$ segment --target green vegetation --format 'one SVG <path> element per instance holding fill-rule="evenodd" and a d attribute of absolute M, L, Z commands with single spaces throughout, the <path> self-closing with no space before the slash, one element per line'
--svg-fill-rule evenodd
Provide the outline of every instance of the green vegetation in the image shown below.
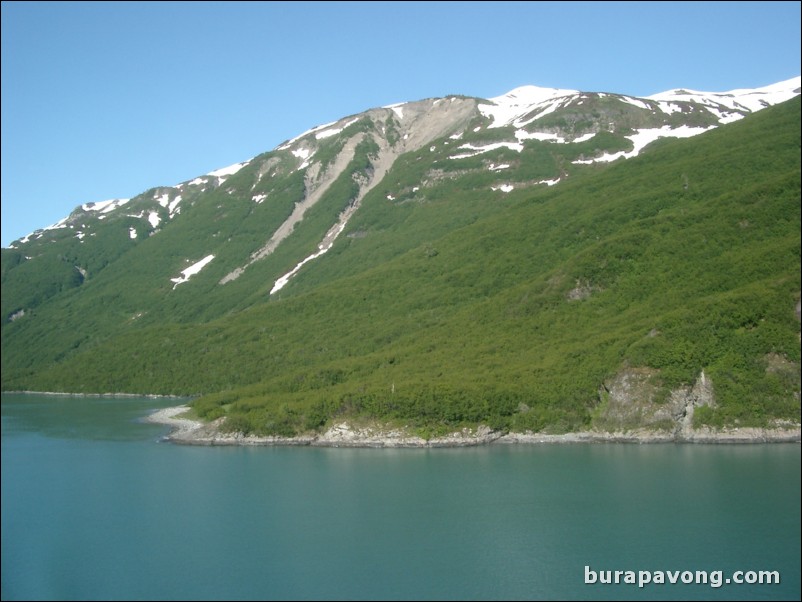
<path fill-rule="evenodd" d="M 576 146 L 527 141 L 524 151 L 451 160 L 457 145 L 438 140 L 429 148 L 402 156 L 380 184 L 372 190 L 331 251 L 305 267 L 279 294 L 268 296 L 274 281 L 311 252 L 357 192 L 356 177 L 370 169 L 377 146 L 365 137 L 349 167 L 274 254 L 248 268 L 237 280 L 221 286 L 218 281 L 261 245 L 303 195 L 303 175 L 284 151 L 270 154 L 281 177 L 258 179 L 256 161 L 216 190 L 203 194 L 184 218 L 163 226 L 170 236 L 153 236 L 135 246 L 122 235 L 108 264 L 81 283 L 74 279 L 72 262 L 50 258 L 45 271 L 28 276 L 20 251 L 3 250 L 3 315 L 36 305 L 31 315 L 3 324 L 2 385 L 4 390 L 126 391 L 200 396 L 192 405 L 197 415 L 211 420 L 226 415 L 229 430 L 286 436 L 319 428 L 334 418 L 375 419 L 409 425 L 427 436 L 480 422 L 499 429 L 563 432 L 590 426 L 602 399 L 599 386 L 627 365 L 658 369 L 663 392 L 694 382 L 703 369 L 714 385 L 717 407 L 699 409 L 697 424 L 763 425 L 774 419 L 799 420 L 800 182 L 800 103 L 798 98 L 695 138 L 665 141 L 637 158 L 608 165 L 574 166 L 570 160 L 598 149 L 617 150 L 625 139 L 606 132 Z M 562 168 L 570 175 L 559 186 L 520 188 L 506 195 L 489 190 L 499 182 L 557 177 Z M 172 291 L 171 277 L 210 252 L 217 256 L 201 274 Z M 487 171 L 484 161 L 517 162 L 504 174 Z M 344 138 L 332 138 L 319 152 L 333 154 Z M 347 128 L 356 132 L 368 132 L 364 118 Z M 269 195 L 262 205 L 250 200 L 257 193 Z"/>

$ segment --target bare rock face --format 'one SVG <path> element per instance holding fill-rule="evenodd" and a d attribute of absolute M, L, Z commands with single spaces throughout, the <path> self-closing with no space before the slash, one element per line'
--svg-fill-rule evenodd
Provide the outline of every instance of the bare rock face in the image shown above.
<path fill-rule="evenodd" d="M 693 386 L 682 387 L 667 393 L 661 383 L 659 370 L 646 367 L 627 367 L 622 370 L 610 381 L 604 384 L 600 390 L 601 404 L 594 419 L 594 426 L 598 429 L 610 432 L 623 432 L 645 429 L 672 433 L 675 439 L 687 439 L 692 437 L 694 408 L 702 406 L 715 406 L 715 397 L 712 383 L 703 370 Z"/>
<path fill-rule="evenodd" d="M 604 431 L 626 431 L 644 427 L 644 426 L 660 430 L 669 430 L 674 418 L 670 408 L 664 403 L 658 403 L 660 392 L 659 371 L 648 367 L 627 367 L 619 372 L 613 379 L 603 384 L 598 393 L 602 402 L 594 419 L 594 427 Z"/>
<path fill-rule="evenodd" d="M 311 442 L 313 446 L 348 447 L 462 447 L 479 445 L 493 442 L 501 437 L 501 433 L 493 432 L 487 425 L 482 425 L 475 429 L 466 428 L 440 437 L 426 439 L 414 434 L 408 428 L 388 428 L 377 424 L 356 426 L 344 422 L 333 425 L 324 433 Z"/>
<path fill-rule="evenodd" d="M 568 292 L 566 296 L 568 301 L 579 301 L 588 298 L 596 291 L 600 290 L 599 288 L 592 285 L 586 281 L 577 280 L 575 287 Z"/>
<path fill-rule="evenodd" d="M 693 416 L 695 407 L 708 406 L 715 407 L 715 399 L 711 381 L 702 371 L 695 384 L 690 388 L 685 387 L 671 392 L 670 404 L 679 412 L 675 433 L 678 439 L 683 440 L 693 438 L 694 431 L 693 426 Z"/>
<path fill-rule="evenodd" d="M 304 169 L 304 195 L 296 204 L 291 214 L 270 236 L 264 245 L 252 253 L 248 262 L 235 268 L 218 282 L 222 285 L 237 279 L 248 266 L 270 255 L 303 219 L 307 211 L 321 200 L 335 182 L 348 170 L 361 142 L 370 138 L 378 148 L 378 152 L 370 158 L 370 167 L 364 172 L 355 172 L 350 174 L 359 187 L 359 192 L 342 212 L 318 245 L 319 253 L 305 259 L 303 264 L 328 250 L 354 213 L 358 210 L 365 195 L 378 184 L 390 170 L 398 157 L 405 153 L 418 150 L 432 141 L 463 127 L 476 112 L 476 100 L 452 97 L 447 99 L 431 99 L 409 103 L 393 108 L 372 109 L 355 118 L 344 118 L 332 125 L 331 129 L 317 132 L 313 130 L 285 144 L 278 149 L 294 155 L 299 163 L 297 169 Z M 330 132 L 338 133 L 361 118 L 371 122 L 370 133 L 359 131 L 348 138 L 330 162 L 323 165 L 315 159 L 315 154 Z M 273 158 L 259 168 L 262 176 L 277 162 Z M 283 287 L 285 280 L 273 290 Z M 392 136 L 388 128 L 388 124 L 392 125 Z"/>

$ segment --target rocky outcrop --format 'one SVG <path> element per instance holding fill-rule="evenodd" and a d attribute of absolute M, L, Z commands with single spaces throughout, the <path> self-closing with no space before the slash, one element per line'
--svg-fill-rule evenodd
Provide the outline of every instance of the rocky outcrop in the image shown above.
<path fill-rule="evenodd" d="M 347 423 L 342 422 L 332 426 L 311 444 L 313 445 L 339 447 L 454 447 L 471 446 L 490 443 L 500 438 L 503 434 L 492 431 L 489 427 L 481 425 L 476 429 L 465 428 L 441 437 L 426 439 L 410 433 L 408 429 L 398 428 L 387 429 L 377 426 L 353 427 Z"/>
<path fill-rule="evenodd" d="M 655 431 L 643 428 L 623 431 L 604 431 L 594 430 L 554 435 L 528 432 L 524 433 L 509 433 L 497 439 L 497 443 L 518 444 L 557 443 L 702 443 L 745 444 L 774 443 L 799 443 L 802 439 L 802 430 L 799 424 L 779 422 L 770 428 L 738 427 L 734 428 L 714 429 L 703 427 L 695 429 L 684 437 L 678 437 L 673 433 L 666 431 Z"/>
<path fill-rule="evenodd" d="M 333 184 L 347 169 L 356 154 L 357 146 L 368 137 L 379 147 L 376 155 L 371 157 L 369 173 L 352 173 L 359 185 L 359 191 L 325 235 L 318 248 L 326 251 L 350 218 L 358 209 L 364 196 L 380 182 L 401 154 L 418 150 L 430 142 L 463 126 L 475 113 L 476 103 L 474 99 L 452 97 L 445 99 L 431 99 L 408 103 L 392 108 L 371 109 L 357 118 L 339 120 L 331 130 L 311 131 L 281 146 L 278 150 L 290 151 L 301 163 L 297 169 L 304 169 L 305 192 L 303 197 L 295 206 L 290 216 L 279 226 L 262 247 L 252 253 L 247 263 L 234 269 L 223 277 L 219 283 L 225 284 L 238 278 L 248 266 L 268 256 L 290 235 L 309 209 L 320 201 Z M 340 132 L 363 116 L 372 122 L 371 133 L 359 132 L 348 138 L 329 164 L 323 166 L 314 158 L 322 140 L 328 138 L 326 131 Z M 393 124 L 389 130 L 387 124 Z"/>
<path fill-rule="evenodd" d="M 679 440 L 690 440 L 695 436 L 693 421 L 694 412 L 695 408 L 703 406 L 715 407 L 715 399 L 712 384 L 702 371 L 695 384 L 690 388 L 684 387 L 671 392 L 669 403 L 676 416 L 677 425 L 674 431 L 675 437 Z"/>
<path fill-rule="evenodd" d="M 147 418 L 149 422 L 169 425 L 174 429 L 165 439 L 172 442 L 191 445 L 298 446 L 387 448 L 424 448 L 463 447 L 490 444 L 605 443 L 661 443 L 682 442 L 705 443 L 743 443 L 800 442 L 800 424 L 779 423 L 773 428 L 766 429 L 750 428 L 736 428 L 717 431 L 707 428 L 694 430 L 679 437 L 672 431 L 643 428 L 613 431 L 593 430 L 562 434 L 524 433 L 503 433 L 482 425 L 474 429 L 468 428 L 442 436 L 426 439 L 403 427 L 388 427 L 376 424 L 358 426 L 344 422 L 338 422 L 322 433 L 314 433 L 291 437 L 246 435 L 220 431 L 223 418 L 206 424 L 180 416 L 190 409 L 186 405 L 157 411 Z"/>
<path fill-rule="evenodd" d="M 682 387 L 666 392 L 660 381 L 660 374 L 658 370 L 646 367 L 626 367 L 600 388 L 599 395 L 601 402 L 595 413 L 593 421 L 594 428 L 602 432 L 636 432 L 643 429 L 653 432 L 661 432 L 676 440 L 690 439 L 693 435 L 693 417 L 695 408 L 702 406 L 716 406 L 712 381 L 702 371 L 693 386 Z"/>
<path fill-rule="evenodd" d="M 387 447 L 398 448 L 451 447 L 472 446 L 490 443 L 501 438 L 503 433 L 492 431 L 489 427 L 482 425 L 475 429 L 467 428 L 443 436 L 426 439 L 404 428 L 387 427 L 376 424 L 357 426 L 344 422 L 335 423 L 324 432 L 291 437 L 246 435 L 221 431 L 223 418 L 207 423 L 181 417 L 190 410 L 189 406 L 179 406 L 160 410 L 147 417 L 148 422 L 171 426 L 174 430 L 164 439 L 177 443 L 199 445 L 281 445 L 337 447 Z"/>

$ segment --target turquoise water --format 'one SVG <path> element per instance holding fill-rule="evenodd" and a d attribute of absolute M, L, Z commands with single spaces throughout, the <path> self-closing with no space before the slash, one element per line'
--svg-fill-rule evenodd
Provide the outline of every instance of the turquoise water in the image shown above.
<path fill-rule="evenodd" d="M 2 599 L 800 599 L 800 445 L 790 444 L 744 446 L 585 444 L 421 450 L 189 447 L 160 442 L 166 429 L 137 421 L 152 410 L 176 401 L 4 395 L 2 406 Z M 704 571 L 780 571 L 781 585 L 619 585 L 585 584 L 585 566 L 591 570 Z"/>

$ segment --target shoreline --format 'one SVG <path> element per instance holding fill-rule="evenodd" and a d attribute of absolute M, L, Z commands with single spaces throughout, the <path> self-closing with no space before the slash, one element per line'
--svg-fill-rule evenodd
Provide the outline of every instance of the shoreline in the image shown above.
<path fill-rule="evenodd" d="M 159 399 L 189 399 L 191 396 L 186 396 L 163 394 L 116 393 L 76 393 L 48 391 L 39 391 L 21 390 L 19 391 L 2 391 L 3 394 L 15 394 L 38 395 L 53 396 L 76 397 L 88 397 L 97 398 L 101 397 L 116 398 L 136 398 Z"/>
<path fill-rule="evenodd" d="M 730 444 L 799 443 L 802 439 L 800 424 L 790 425 L 786 428 L 769 429 L 746 427 L 715 431 L 706 427 L 678 437 L 675 433 L 643 430 L 622 432 L 584 431 L 556 435 L 537 433 L 500 433 L 482 425 L 475 429 L 464 428 L 460 431 L 427 440 L 399 429 L 374 427 L 354 427 L 345 422 L 339 422 L 329 427 L 325 432 L 292 437 L 243 435 L 239 433 L 224 433 L 219 430 L 221 419 L 207 423 L 180 417 L 190 406 L 182 405 L 157 410 L 145 418 L 146 422 L 170 426 L 173 430 L 162 439 L 176 444 L 213 446 L 226 445 L 253 446 L 292 446 L 378 448 L 429 448 L 462 447 L 496 444 L 510 445 L 592 443 L 628 443 L 639 444 L 664 443 Z"/>

